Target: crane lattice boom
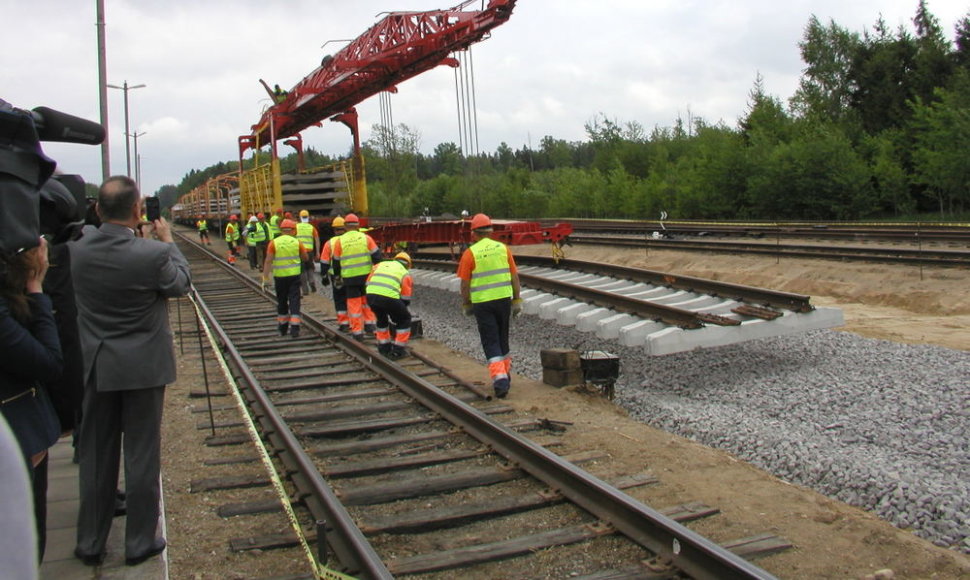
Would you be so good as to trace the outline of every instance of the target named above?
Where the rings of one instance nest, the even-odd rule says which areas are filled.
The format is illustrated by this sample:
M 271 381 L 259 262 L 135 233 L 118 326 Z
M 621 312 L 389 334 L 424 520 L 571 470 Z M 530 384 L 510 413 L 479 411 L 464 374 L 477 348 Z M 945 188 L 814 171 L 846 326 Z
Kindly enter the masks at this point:
M 396 91 L 397 84 L 442 64 L 458 67 L 457 60 L 449 56 L 452 52 L 466 49 L 472 44 L 481 40 L 493 29 L 509 19 L 516 0 L 489 0 L 485 10 L 463 10 L 478 0 L 468 0 L 451 9 L 420 12 L 392 12 L 335 55 L 324 58 L 319 67 L 293 87 L 283 99 L 266 110 L 257 124 L 252 127 L 252 138 L 244 141 L 245 145 L 253 148 L 296 135 L 304 129 L 332 116 L 346 112 L 367 98 L 382 91 Z

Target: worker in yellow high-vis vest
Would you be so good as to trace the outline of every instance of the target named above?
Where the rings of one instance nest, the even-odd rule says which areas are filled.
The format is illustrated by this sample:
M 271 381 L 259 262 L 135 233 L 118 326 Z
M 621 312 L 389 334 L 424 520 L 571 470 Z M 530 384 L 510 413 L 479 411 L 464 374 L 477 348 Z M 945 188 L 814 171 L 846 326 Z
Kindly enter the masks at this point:
M 309 258 L 307 248 L 295 237 L 296 225 L 292 220 L 283 219 L 280 223 L 281 235 L 268 243 L 266 257 L 263 268 L 262 278 L 264 285 L 272 276 L 277 300 L 277 322 L 280 335 L 284 336 L 289 332 L 291 336 L 298 337 L 300 332 L 301 318 L 301 298 L 300 285 L 302 266 Z
M 412 265 L 411 257 L 405 252 L 398 252 L 392 260 L 385 260 L 375 265 L 366 282 L 366 299 L 376 316 L 376 326 L 375 335 L 380 353 L 392 359 L 398 359 L 408 354 L 406 348 L 410 335 L 411 315 L 408 308 L 412 297 L 413 281 L 409 271 Z M 396 330 L 392 342 L 389 322 L 395 323 Z
M 521 313 L 520 283 L 512 253 L 506 245 L 489 237 L 493 230 L 493 224 L 488 216 L 480 213 L 473 216 L 470 225 L 473 243 L 461 256 L 457 274 L 461 281 L 460 289 L 465 313 L 475 317 L 496 398 L 505 398 L 511 387 L 511 357 L 509 343 L 510 317 Z
M 332 259 L 338 262 L 340 276 L 346 292 L 348 316 L 353 337 L 359 341 L 363 341 L 365 330 L 373 331 L 377 319 L 372 311 L 366 307 L 365 290 L 366 279 L 370 272 L 373 264 L 381 260 L 382 253 L 372 238 L 358 230 L 360 223 L 357 214 L 349 213 L 344 218 L 345 233 L 335 240 L 332 250 Z
M 311 292 L 315 293 L 317 289 L 315 277 L 313 276 L 314 270 L 313 264 L 319 262 L 319 256 L 321 249 L 319 235 L 315 226 L 310 221 L 310 216 L 309 211 L 304 209 L 299 212 L 300 221 L 296 223 L 296 237 L 307 249 L 311 256 L 312 261 L 304 263 L 304 268 L 301 277 L 301 287 L 303 295 L 307 295 Z

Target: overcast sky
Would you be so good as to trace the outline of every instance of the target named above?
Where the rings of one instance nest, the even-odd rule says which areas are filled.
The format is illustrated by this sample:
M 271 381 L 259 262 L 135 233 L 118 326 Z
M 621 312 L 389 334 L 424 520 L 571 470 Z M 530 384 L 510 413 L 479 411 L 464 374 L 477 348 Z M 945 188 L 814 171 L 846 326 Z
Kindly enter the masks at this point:
M 909 31 L 919 0 L 519 0 L 510 20 L 473 48 L 480 150 L 491 153 L 503 141 L 515 149 L 531 143 L 536 148 L 544 135 L 575 142 L 585 139 L 584 124 L 602 114 L 621 123 L 636 121 L 648 129 L 692 116 L 734 127 L 747 106 L 748 94 L 760 73 L 768 93 L 786 101 L 793 94 L 803 67 L 797 47 L 811 15 L 858 33 L 871 28 L 881 14 L 892 28 L 902 25 Z M 177 184 L 189 170 L 237 159 L 237 137 L 247 133 L 270 101 L 257 79 L 289 88 L 313 71 L 325 54 L 335 52 L 348 40 L 357 37 L 380 19 L 381 12 L 446 9 L 460 2 L 427 0 L 105 0 L 108 83 L 148 86 L 128 91 L 131 132 L 145 133 L 138 138 L 143 192 L 152 193 L 165 184 Z M 96 0 L 0 0 L 4 29 L 0 39 L 0 97 L 21 108 L 47 106 L 93 120 L 99 120 Z M 405 123 L 421 135 L 421 150 L 429 154 L 439 142 L 459 142 L 454 71 L 441 66 L 402 84 L 391 98 L 394 123 Z M 80 173 L 89 183 L 101 182 L 100 147 L 46 143 L 45 150 L 65 173 Z M 123 91 L 109 89 L 109 131 L 112 174 L 126 173 Z M 340 124 L 327 123 L 304 131 L 304 143 L 332 156 L 345 156 L 351 146 L 349 131 Z M 928 0 L 929 8 L 952 41 L 954 24 L 968 12 L 967 0 Z M 363 141 L 380 120 L 378 97 L 358 105 Z

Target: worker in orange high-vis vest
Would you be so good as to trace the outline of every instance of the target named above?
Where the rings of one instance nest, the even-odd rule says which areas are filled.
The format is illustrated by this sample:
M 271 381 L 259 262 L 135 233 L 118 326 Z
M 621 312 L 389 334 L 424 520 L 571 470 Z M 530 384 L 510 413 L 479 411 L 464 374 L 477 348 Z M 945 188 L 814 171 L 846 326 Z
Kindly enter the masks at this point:
M 474 315 L 496 397 L 505 398 L 511 387 L 511 359 L 509 343 L 510 317 L 521 312 L 520 284 L 516 266 L 511 252 L 506 245 L 489 237 L 494 228 L 488 216 L 480 213 L 473 216 L 470 225 L 473 243 L 461 256 L 457 274 L 461 281 L 460 290 L 465 314 Z
M 272 275 L 274 282 L 277 304 L 277 322 L 280 335 L 285 336 L 288 332 L 294 337 L 299 337 L 301 321 L 301 298 L 300 287 L 302 264 L 310 258 L 307 249 L 295 236 L 296 223 L 285 219 L 280 222 L 281 235 L 268 243 L 262 276 L 264 285 Z
M 380 353 L 393 359 L 398 359 L 407 355 L 406 346 L 410 337 L 411 316 L 408 307 L 412 298 L 413 281 L 409 273 L 412 264 L 410 256 L 405 252 L 398 252 L 393 259 L 381 262 L 375 265 L 366 283 L 366 296 L 368 304 L 376 314 L 376 326 L 375 335 Z M 394 322 L 396 330 L 392 343 L 389 324 L 390 320 Z
M 365 292 L 366 279 L 375 263 L 381 260 L 382 254 L 377 245 L 371 237 L 359 231 L 359 217 L 351 213 L 344 216 L 345 233 L 338 237 L 332 248 L 332 259 L 339 263 L 340 277 L 346 292 L 348 316 L 353 337 L 359 341 L 364 341 L 365 324 L 373 330 L 376 317 L 370 309 L 366 307 Z

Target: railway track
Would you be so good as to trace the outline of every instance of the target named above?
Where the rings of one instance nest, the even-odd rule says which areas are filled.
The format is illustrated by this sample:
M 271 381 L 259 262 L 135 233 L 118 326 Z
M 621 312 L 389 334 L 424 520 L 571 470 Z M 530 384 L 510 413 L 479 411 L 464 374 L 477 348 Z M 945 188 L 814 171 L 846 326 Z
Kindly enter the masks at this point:
M 428 359 L 415 355 L 394 363 L 379 356 L 371 345 L 350 340 L 327 322 L 306 315 L 300 338 L 275 336 L 274 302 L 253 280 L 182 237 L 179 243 L 192 266 L 197 308 L 247 411 L 239 415 L 236 405 L 214 402 L 199 407 L 200 415 L 212 414 L 198 426 L 213 431 L 206 443 L 219 453 L 192 487 L 218 502 L 220 515 L 236 518 L 239 535 L 230 541 L 231 549 L 255 552 L 276 549 L 308 554 L 328 569 L 363 578 L 418 577 L 613 578 L 689 576 L 699 578 L 771 578 L 747 560 L 789 548 L 787 541 L 769 533 L 716 543 L 690 530 L 686 522 L 716 514 L 717 508 L 688 501 L 674 506 L 648 507 L 627 494 L 642 486 L 662 484 L 650 473 L 612 473 L 608 459 L 594 449 L 571 449 L 563 424 L 521 415 Z M 292 507 L 293 532 L 278 531 L 285 505 L 265 492 L 274 481 Z M 261 454 L 280 476 L 271 478 L 258 464 Z M 258 439 L 267 454 L 256 453 L 250 439 Z
M 722 240 L 702 240 L 694 238 L 672 239 L 655 239 L 648 235 L 608 234 L 574 232 L 569 238 L 570 243 L 606 245 L 651 249 L 649 248 L 696 252 L 769 255 L 767 256 L 838 260 L 944 266 L 970 266 L 970 251 L 945 249 L 934 247 L 914 247 L 913 238 L 909 238 L 910 248 L 891 245 L 871 246 L 866 247 L 838 245 L 798 245 L 764 242 L 746 242 Z
M 967 247 L 970 243 L 970 224 L 948 223 L 901 223 L 897 224 L 806 222 L 773 223 L 767 222 L 738 223 L 722 222 L 596 220 L 570 220 L 575 231 L 586 234 L 613 234 L 648 235 L 655 231 L 679 237 L 704 236 L 744 238 L 775 239 L 779 238 L 830 241 L 867 242 L 886 242 L 912 244 L 919 242 L 951 245 Z

